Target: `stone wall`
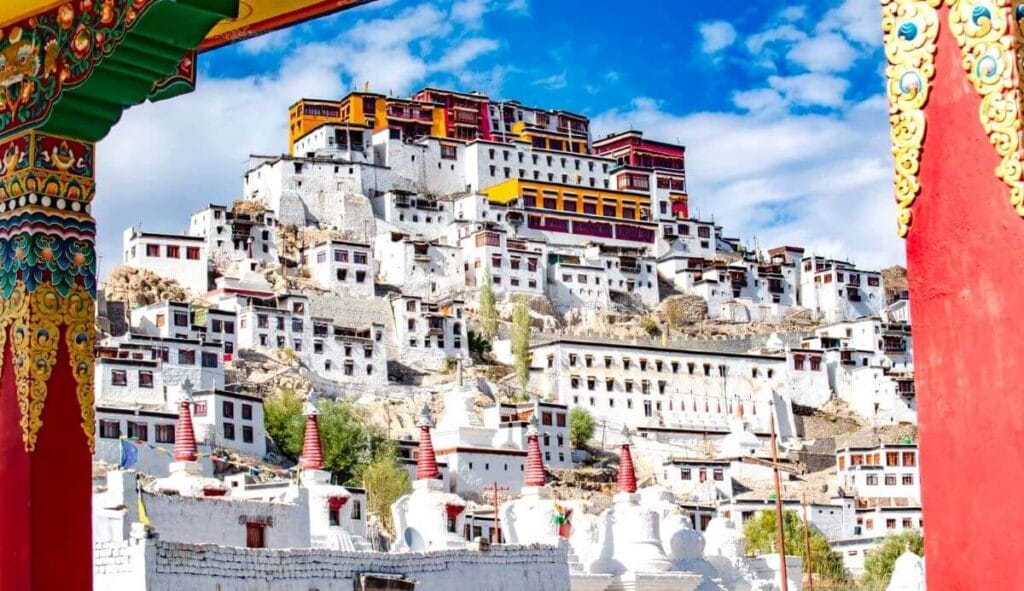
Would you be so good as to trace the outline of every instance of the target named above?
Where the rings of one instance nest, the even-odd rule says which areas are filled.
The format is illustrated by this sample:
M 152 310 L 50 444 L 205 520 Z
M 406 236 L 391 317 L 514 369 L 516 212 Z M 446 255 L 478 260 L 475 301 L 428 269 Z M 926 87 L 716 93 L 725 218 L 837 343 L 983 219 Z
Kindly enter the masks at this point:
M 568 563 L 565 549 L 540 546 L 497 546 L 485 551 L 467 549 L 405 554 L 345 552 L 314 549 L 273 550 L 171 543 L 152 539 L 133 539 L 121 544 L 96 544 L 95 591 L 111 591 L 129 589 L 140 591 L 252 591 L 351 591 L 358 588 L 354 581 L 362 573 L 401 575 L 418 581 L 417 591 L 569 591 Z

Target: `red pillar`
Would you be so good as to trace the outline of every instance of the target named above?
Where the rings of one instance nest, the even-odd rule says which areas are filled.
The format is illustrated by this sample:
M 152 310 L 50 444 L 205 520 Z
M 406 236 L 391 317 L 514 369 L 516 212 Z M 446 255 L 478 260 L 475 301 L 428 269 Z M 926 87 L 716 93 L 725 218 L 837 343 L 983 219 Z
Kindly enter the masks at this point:
M 0 172 L 0 351 L 3 365 L 0 369 L 0 550 L 0 589 L 43 591 L 54 589 L 92 591 L 91 483 L 91 457 L 94 441 L 93 386 L 94 324 L 94 222 L 87 212 L 92 196 L 93 145 L 31 132 L 0 143 L 4 163 Z
M 926 65 L 934 58 L 934 79 L 923 78 L 928 100 L 923 110 L 925 126 L 919 159 L 903 137 L 895 142 L 897 162 L 919 162 L 920 191 L 909 210 L 907 252 L 915 345 L 915 377 L 920 427 L 922 488 L 929 591 L 1015 588 L 1024 578 L 1024 517 L 1006 505 L 1024 485 L 1024 354 L 1020 353 L 1024 336 L 1024 275 L 1019 268 L 1024 246 L 1024 209 L 1012 206 L 1012 186 L 1021 191 L 1020 175 L 1001 178 L 995 172 L 1003 160 L 1021 165 L 1020 132 L 1010 126 L 1020 123 L 1018 57 L 1014 8 L 1009 1 L 986 3 L 962 1 L 938 5 L 936 44 L 913 47 L 920 37 L 899 42 L 896 31 L 927 35 L 932 28 L 919 26 L 935 9 L 923 2 L 908 3 L 921 10 L 916 27 L 905 24 L 913 15 L 897 16 L 885 40 L 900 59 L 911 55 Z M 890 104 L 899 105 L 899 80 L 915 76 L 890 64 Z M 1010 131 L 1003 155 L 994 147 L 986 128 Z M 1010 106 L 1003 121 L 999 109 L 983 108 L 979 88 L 991 96 L 986 104 Z M 965 59 L 961 45 L 997 59 Z

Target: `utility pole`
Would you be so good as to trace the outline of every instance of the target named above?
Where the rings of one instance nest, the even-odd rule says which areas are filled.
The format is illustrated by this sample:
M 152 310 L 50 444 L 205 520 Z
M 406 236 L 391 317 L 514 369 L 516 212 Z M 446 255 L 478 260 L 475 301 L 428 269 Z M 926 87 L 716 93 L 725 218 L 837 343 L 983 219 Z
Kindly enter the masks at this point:
M 500 543 L 500 527 L 498 514 L 499 508 L 499 492 L 508 491 L 508 487 L 499 486 L 497 482 L 494 482 L 491 488 L 493 495 L 493 518 L 492 543 L 496 544 Z
M 811 553 L 810 534 L 810 524 L 807 513 L 807 506 L 806 493 L 802 497 L 802 504 L 804 523 L 805 561 L 807 566 L 808 580 L 808 591 L 814 591 L 813 572 L 813 565 Z
M 778 464 L 777 436 L 775 426 L 774 411 L 769 415 L 770 423 L 770 434 L 772 458 L 776 513 L 776 544 L 780 559 L 780 575 L 781 587 L 782 591 L 788 591 L 788 578 L 785 543 L 785 535 L 783 521 L 783 505 L 781 497 L 781 488 Z

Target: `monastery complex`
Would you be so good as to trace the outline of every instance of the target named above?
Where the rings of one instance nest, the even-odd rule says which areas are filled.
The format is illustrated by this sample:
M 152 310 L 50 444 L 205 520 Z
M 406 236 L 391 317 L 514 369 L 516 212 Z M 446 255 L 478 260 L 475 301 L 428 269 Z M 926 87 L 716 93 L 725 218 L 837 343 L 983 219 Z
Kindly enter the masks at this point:
M 594 139 L 586 116 L 430 87 L 405 98 L 356 91 L 338 101 L 301 99 L 289 109 L 288 153 L 251 156 L 238 200 L 197 208 L 175 235 L 125 228 L 122 263 L 99 294 L 95 385 L 97 437 L 93 507 L 96 589 L 248 589 L 252 578 L 268 589 L 567 590 L 779 590 L 783 562 L 790 589 L 802 589 L 802 559 L 746 552 L 743 525 L 777 503 L 769 487 L 778 468 L 784 509 L 799 512 L 832 545 L 849 577 L 862 573 L 866 554 L 888 534 L 921 529 L 911 313 L 903 286 L 887 290 L 882 272 L 785 244 L 763 250 L 727 233 L 688 192 L 685 147 L 656 141 L 633 129 Z M 413 487 L 390 507 L 390 532 L 367 505 L 368 490 L 334 480 L 324 463 L 318 419 L 320 397 L 354 402 L 392 437 Z M 286 389 L 304 396 L 305 438 L 298 466 L 288 461 L 266 431 L 264 400 Z M 512 308 L 528 308 L 528 364 L 521 380 L 501 368 L 516 364 Z M 484 293 L 494 294 L 497 329 L 481 351 Z M 570 417 L 581 408 L 594 422 L 590 442 L 573 442 Z M 614 477 L 605 484 L 573 486 L 604 470 Z

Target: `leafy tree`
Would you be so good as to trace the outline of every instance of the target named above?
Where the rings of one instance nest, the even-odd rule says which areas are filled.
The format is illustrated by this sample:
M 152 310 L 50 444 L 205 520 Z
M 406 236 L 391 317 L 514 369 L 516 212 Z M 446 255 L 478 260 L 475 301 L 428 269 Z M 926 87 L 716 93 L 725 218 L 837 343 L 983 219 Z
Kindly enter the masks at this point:
M 883 591 L 887 586 L 891 578 L 896 560 L 906 551 L 908 550 L 920 556 L 924 556 L 924 547 L 923 538 L 920 532 L 916 530 L 911 530 L 898 533 L 890 534 L 875 548 L 867 552 L 865 559 L 865 573 L 861 581 L 863 591 Z
M 395 444 L 389 441 L 379 447 L 376 452 L 373 459 L 361 469 L 358 475 L 358 480 L 367 493 L 368 510 L 376 514 L 385 528 L 390 532 L 394 533 L 390 509 L 391 505 L 411 490 L 411 483 L 409 473 L 397 462 L 397 449 Z
M 482 360 L 485 356 L 491 352 L 491 345 L 489 341 L 478 334 L 474 330 L 467 329 L 467 343 L 470 354 L 477 358 Z
M 596 429 L 596 421 L 588 411 L 581 407 L 576 406 L 569 411 L 568 420 L 570 443 L 574 449 L 581 449 L 592 438 Z
M 479 294 L 479 317 L 481 328 L 481 333 L 484 339 L 490 341 L 494 339 L 498 331 L 498 314 L 490 269 L 487 268 L 484 275 L 483 284 L 480 289 Z
M 348 401 L 330 400 L 320 400 L 318 424 L 326 468 L 333 473 L 338 482 L 355 483 L 354 477 L 386 441 L 369 422 L 364 412 Z M 304 439 L 306 419 L 302 412 L 302 399 L 292 390 L 280 390 L 264 401 L 265 425 L 267 432 L 286 456 L 296 460 L 301 453 Z
M 661 331 L 657 321 L 652 316 L 648 315 L 643 318 L 640 323 L 641 329 L 645 331 L 649 337 L 654 337 L 659 335 Z
M 512 321 L 511 349 L 514 359 L 514 368 L 521 390 L 525 395 L 529 378 L 532 356 L 529 350 L 531 330 L 532 330 L 528 306 L 525 297 L 519 297 L 516 302 L 513 310 Z
M 846 577 L 841 555 L 832 550 L 827 540 L 812 524 L 810 532 L 811 562 L 815 575 L 829 581 L 843 581 Z M 744 533 L 747 551 L 757 554 L 776 552 L 776 512 L 769 509 L 748 520 L 744 525 Z M 785 535 L 785 548 L 787 555 L 805 557 L 804 523 L 797 513 L 790 511 L 783 511 L 783 523 Z M 804 559 L 804 569 L 809 565 Z

